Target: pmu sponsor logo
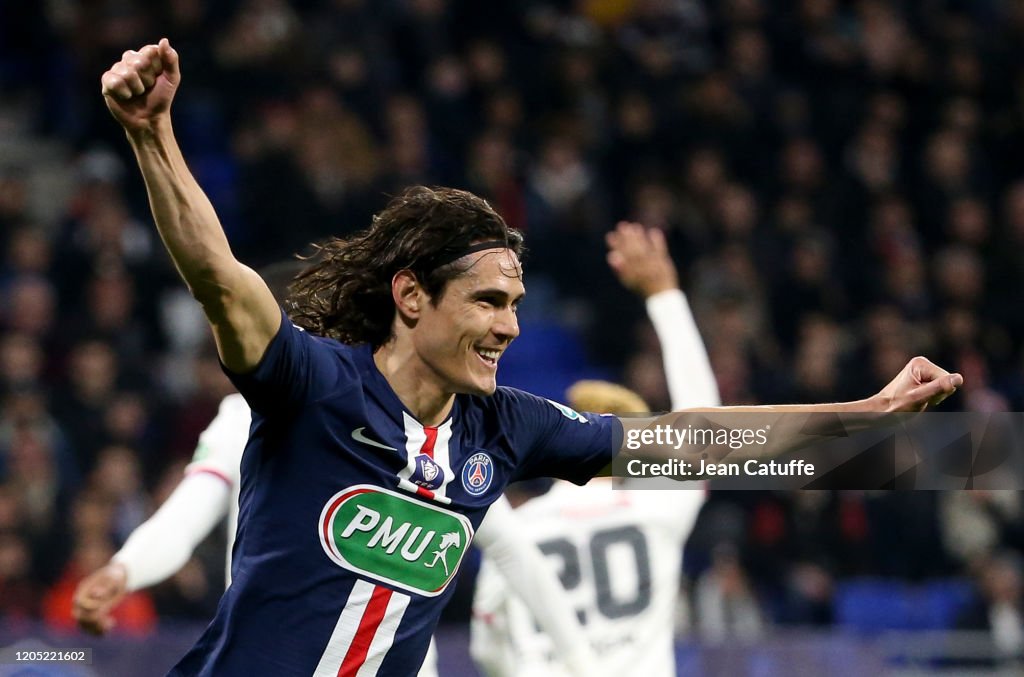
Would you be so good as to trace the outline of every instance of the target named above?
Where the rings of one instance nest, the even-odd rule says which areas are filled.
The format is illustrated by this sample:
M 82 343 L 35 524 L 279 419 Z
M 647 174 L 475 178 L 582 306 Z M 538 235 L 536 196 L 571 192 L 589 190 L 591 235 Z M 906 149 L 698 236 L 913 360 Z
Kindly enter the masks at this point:
M 326 504 L 321 514 L 318 531 L 321 543 L 328 557 L 341 567 L 410 592 L 432 597 L 442 593 L 456 574 L 473 535 L 472 525 L 465 516 L 374 486 L 358 485 L 336 493 Z

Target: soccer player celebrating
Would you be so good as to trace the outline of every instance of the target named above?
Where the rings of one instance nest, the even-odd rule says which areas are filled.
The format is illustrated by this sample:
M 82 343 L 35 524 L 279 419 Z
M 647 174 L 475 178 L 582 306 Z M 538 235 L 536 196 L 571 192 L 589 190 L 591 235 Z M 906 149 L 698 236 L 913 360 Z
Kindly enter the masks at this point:
M 138 527 L 110 562 L 83 580 L 75 592 L 74 615 L 81 628 L 98 635 L 113 628 L 112 612 L 127 593 L 157 584 L 177 572 L 218 523 L 227 518 L 227 560 L 226 583 L 230 585 L 231 549 L 237 527 L 240 464 L 251 421 L 251 412 L 240 394 L 225 397 L 214 419 L 201 435 L 192 462 L 187 466 L 183 480 L 151 518 Z M 478 529 L 475 539 L 531 613 L 552 639 L 555 651 L 573 675 L 584 677 L 595 674 L 596 661 L 572 611 L 569 599 L 540 552 L 521 527 L 506 499 L 502 498 L 491 508 L 487 522 Z M 419 672 L 419 677 L 437 676 L 436 656 L 432 651 Z
M 226 587 L 231 584 L 231 552 L 237 528 L 241 462 L 253 415 L 241 394 L 233 394 L 223 398 L 215 418 L 201 434 L 191 463 L 186 467 L 184 478 L 154 515 L 135 530 L 111 561 L 82 580 L 75 591 L 73 615 L 81 628 L 94 634 L 104 634 L 114 626 L 113 611 L 128 593 L 160 583 L 178 571 L 218 523 L 226 522 Z M 565 592 L 539 550 L 521 527 L 507 500 L 503 496 L 491 507 L 486 524 L 482 524 L 474 539 L 505 578 L 508 585 L 553 640 L 554 649 L 573 676 L 586 677 L 595 674 L 598 666 Z M 263 268 L 260 272 L 276 299 L 287 299 L 289 284 L 302 269 L 299 261 L 287 261 Z M 437 677 L 436 649 L 433 642 L 417 677 Z
M 597 675 L 643 674 L 647 677 L 668 677 L 675 674 L 673 621 L 681 568 L 682 549 L 704 501 L 703 482 L 686 491 L 611 490 L 610 482 L 594 480 L 581 489 L 560 481 L 548 493 L 527 502 L 514 512 L 555 565 L 602 665 Z M 662 232 L 622 222 L 608 237 L 610 264 L 622 283 L 644 298 L 650 318 L 659 337 L 673 409 L 717 406 L 721 399 L 709 359 L 684 293 L 679 289 L 677 272 L 669 255 Z M 570 673 L 550 637 L 536 624 L 532 612 L 511 595 L 508 585 L 497 572 L 495 562 L 486 556 L 477 581 L 471 632 L 471 654 L 488 677 L 556 677 Z M 583 380 L 568 391 L 568 404 L 576 410 L 629 414 L 648 412 L 647 404 L 635 393 L 615 384 Z
M 234 258 L 211 203 L 191 175 L 174 138 L 169 109 L 181 79 L 177 53 L 165 40 L 127 53 L 101 77 L 107 107 L 126 132 L 144 178 L 157 228 L 178 270 L 209 319 L 223 366 L 254 413 L 251 434 L 242 462 L 239 518 L 230 585 L 210 626 L 171 674 L 415 675 L 463 557 L 489 506 L 511 480 L 546 476 L 584 483 L 608 464 L 621 425 L 615 417 L 582 414 L 517 390 L 495 387 L 498 360 L 519 331 L 515 310 L 525 291 L 519 259 L 523 241 L 484 200 L 463 191 L 416 187 L 393 199 L 364 233 L 322 245 L 318 259 L 295 283 L 294 325 L 282 312 L 261 277 Z M 882 392 L 866 401 L 833 405 L 778 407 L 774 411 L 919 410 L 950 395 L 962 380 L 917 357 Z

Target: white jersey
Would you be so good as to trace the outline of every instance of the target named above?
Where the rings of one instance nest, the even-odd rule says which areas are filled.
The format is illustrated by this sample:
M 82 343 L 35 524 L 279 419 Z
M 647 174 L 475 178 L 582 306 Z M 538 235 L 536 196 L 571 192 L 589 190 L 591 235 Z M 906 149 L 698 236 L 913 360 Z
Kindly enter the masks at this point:
M 248 438 L 251 424 L 251 410 L 241 394 L 231 394 L 222 400 L 216 417 L 200 435 L 192 460 L 185 470 L 186 476 L 201 472 L 213 474 L 223 480 L 231 490 L 227 504 L 225 582 L 230 586 L 231 574 L 231 554 L 237 529 L 239 503 L 241 458 Z
M 594 482 L 582 488 L 558 482 L 549 493 L 526 502 L 515 513 L 560 577 L 601 666 L 601 675 L 674 676 L 673 621 L 681 571 L 681 550 L 704 500 L 702 491 L 634 491 L 612 490 L 610 482 Z M 506 581 L 485 558 L 478 580 L 474 602 L 471 651 L 478 663 L 491 677 L 561 676 L 567 674 L 547 635 L 540 631 L 528 609 L 510 593 Z

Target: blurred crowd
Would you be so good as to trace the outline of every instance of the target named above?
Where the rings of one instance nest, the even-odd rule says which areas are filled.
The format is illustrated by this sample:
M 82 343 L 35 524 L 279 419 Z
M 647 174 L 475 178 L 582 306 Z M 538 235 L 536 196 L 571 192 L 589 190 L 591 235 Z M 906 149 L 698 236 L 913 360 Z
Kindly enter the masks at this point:
M 191 167 L 211 197 L 239 258 L 257 267 L 306 250 L 311 241 L 364 228 L 390 195 L 415 182 L 465 187 L 489 199 L 510 224 L 527 233 L 527 321 L 559 321 L 581 338 L 588 363 L 620 378 L 658 409 L 669 406 L 656 340 L 637 303 L 604 266 L 604 233 L 622 218 L 666 231 L 727 404 L 855 399 L 876 391 L 916 353 L 965 374 L 965 389 L 944 407 L 974 411 L 1020 411 L 1024 402 L 1024 317 L 1015 298 L 1024 286 L 1024 154 L 1024 3 L 1017 0 L 777 0 L 292 0 L 57 0 L 0 2 L 0 620 L 42 617 L 67 628 L 70 592 L 81 575 L 102 564 L 174 486 L 200 432 L 230 389 L 210 347 L 204 323 L 162 251 L 127 144 L 99 95 L 99 75 L 126 50 L 168 36 L 182 57 L 183 87 L 175 103 L 176 130 Z M 756 634 L 773 623 L 832 624 L 832 591 L 843 578 L 868 575 L 917 580 L 940 576 L 978 576 L 978 603 L 990 611 L 1002 602 L 1012 614 L 980 613 L 972 624 L 1009 618 L 1024 648 L 1019 554 L 1024 551 L 1024 507 L 1017 493 L 713 493 L 688 549 L 687 572 L 693 581 L 693 625 L 713 636 Z M 161 618 L 209 618 L 220 590 L 219 553 L 214 543 L 174 579 L 124 606 L 122 628 L 145 632 Z

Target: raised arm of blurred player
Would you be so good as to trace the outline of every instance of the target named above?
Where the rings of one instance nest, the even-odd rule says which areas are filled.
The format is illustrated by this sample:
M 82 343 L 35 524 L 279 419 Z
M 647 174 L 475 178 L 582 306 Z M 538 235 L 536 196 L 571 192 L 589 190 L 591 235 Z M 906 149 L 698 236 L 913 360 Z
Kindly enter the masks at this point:
M 190 172 L 175 139 L 170 118 L 171 104 L 181 81 L 178 55 L 165 38 L 157 45 L 151 44 L 128 52 L 101 77 L 102 91 L 108 109 L 125 130 L 145 180 L 151 209 L 161 238 L 193 296 L 200 302 L 213 329 L 221 359 L 228 368 L 237 373 L 245 373 L 255 367 L 280 327 L 281 312 L 268 287 L 256 273 L 236 260 L 212 205 Z
M 573 605 L 549 563 L 514 513 L 509 501 L 503 495 L 490 507 L 473 541 L 482 548 L 487 558 L 495 564 L 511 591 L 519 596 L 553 642 L 561 662 L 575 675 L 582 677 L 600 674 L 599 665 L 575 614 Z
M 76 589 L 73 612 L 76 620 L 84 630 L 99 634 L 109 631 L 113 626 L 112 611 L 127 593 L 160 583 L 174 574 L 186 564 L 195 549 L 227 514 L 237 520 L 236 511 L 231 509 L 233 499 L 236 503 L 240 460 L 247 438 L 251 414 L 241 395 L 231 395 L 222 401 L 217 416 L 201 435 L 193 460 L 186 469 L 186 475 L 161 507 L 145 522 L 135 529 L 119 552 L 114 555 L 109 563 L 84 579 Z M 230 523 L 228 530 L 228 561 L 236 524 Z
M 664 234 L 658 229 L 648 229 L 637 223 L 620 222 L 615 230 L 607 235 L 609 264 L 622 284 L 644 298 L 648 314 L 654 326 L 662 348 L 664 367 L 673 410 L 695 407 L 719 406 L 721 402 L 717 384 L 708 355 L 685 294 L 679 287 L 677 270 L 669 254 Z

